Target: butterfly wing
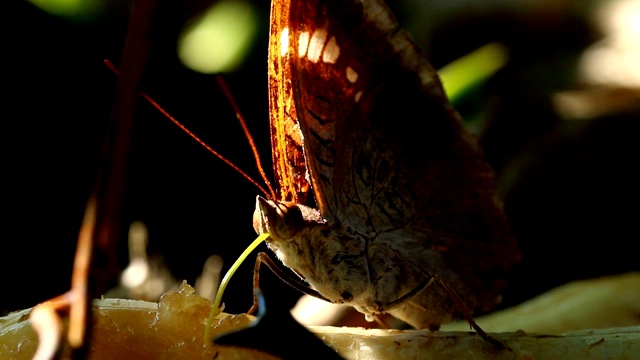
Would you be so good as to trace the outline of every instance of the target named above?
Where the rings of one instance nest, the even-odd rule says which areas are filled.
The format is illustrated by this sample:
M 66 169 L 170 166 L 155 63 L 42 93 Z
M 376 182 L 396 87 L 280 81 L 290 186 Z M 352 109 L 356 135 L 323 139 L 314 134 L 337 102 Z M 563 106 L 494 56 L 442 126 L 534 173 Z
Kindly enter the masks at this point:
M 388 9 L 381 1 L 308 0 L 300 1 L 274 1 L 272 11 L 280 22 L 279 30 L 271 35 L 278 51 L 270 55 L 270 65 L 280 67 L 290 81 L 283 85 L 290 105 L 292 100 L 296 111 L 289 107 L 284 111 L 291 120 L 297 113 L 302 142 L 296 144 L 297 156 L 302 145 L 310 179 L 319 210 L 328 223 L 344 224 L 376 241 L 403 241 L 406 262 L 427 275 L 438 274 L 462 297 L 470 308 L 477 306 L 489 308 L 496 302 L 503 287 L 503 274 L 519 260 L 519 254 L 496 195 L 495 178 L 474 138 L 465 128 L 459 116 L 447 100 L 436 72 L 422 56 L 408 34 L 400 28 Z M 440 315 L 452 311 L 451 301 L 443 291 L 435 291 L 397 311 L 401 318 L 412 318 L 432 305 L 434 314 L 426 325 L 435 325 L 448 320 Z M 288 166 L 281 159 L 283 153 L 279 152 L 275 157 L 279 168 Z
M 272 157 L 275 175 L 278 186 L 278 200 L 305 204 L 309 188 L 309 183 L 303 151 L 303 140 L 299 125 L 298 115 L 293 98 L 292 69 L 290 46 L 286 41 L 288 36 L 282 36 L 281 29 L 288 28 L 289 22 L 289 2 L 275 0 L 273 3 L 271 31 L 270 35 L 268 71 L 270 111 L 270 126 L 272 146 Z

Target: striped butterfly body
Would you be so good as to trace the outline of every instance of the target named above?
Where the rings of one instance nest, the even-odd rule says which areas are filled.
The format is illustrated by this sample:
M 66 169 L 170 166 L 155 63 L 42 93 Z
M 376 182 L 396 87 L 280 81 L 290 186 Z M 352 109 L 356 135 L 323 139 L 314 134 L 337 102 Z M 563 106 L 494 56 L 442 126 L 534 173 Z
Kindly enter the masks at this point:
M 268 245 L 284 263 L 329 301 L 351 305 L 370 318 L 381 313 L 388 313 L 418 328 L 435 328 L 458 317 L 459 307 L 445 288 L 454 291 L 468 309 L 490 309 L 499 301 L 506 273 L 518 260 L 519 254 L 496 195 L 495 179 L 476 142 L 448 101 L 435 71 L 422 55 L 408 33 L 401 29 L 382 0 L 272 0 L 269 64 L 270 117 L 273 159 L 279 192 L 277 201 L 258 197 L 253 226 L 258 233 L 269 233 Z M 428 282 L 434 276 L 440 277 L 441 282 Z M 312 196 L 318 209 L 310 207 Z

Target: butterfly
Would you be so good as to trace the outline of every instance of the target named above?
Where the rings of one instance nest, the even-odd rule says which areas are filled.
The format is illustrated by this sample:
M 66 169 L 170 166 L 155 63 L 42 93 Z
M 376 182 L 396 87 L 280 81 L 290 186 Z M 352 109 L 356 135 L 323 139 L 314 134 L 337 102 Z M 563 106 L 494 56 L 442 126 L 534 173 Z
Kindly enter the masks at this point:
M 278 188 L 277 201 L 258 197 L 253 226 L 259 234 L 268 233 L 267 245 L 281 261 L 328 301 L 351 305 L 371 319 L 382 313 L 388 313 L 417 328 L 435 329 L 459 316 L 460 306 L 454 300 L 458 297 L 468 309 L 491 309 L 500 299 L 507 273 L 518 261 L 520 255 L 497 196 L 495 177 L 475 139 L 447 99 L 437 74 L 407 32 L 401 29 L 388 7 L 380 0 L 272 0 L 268 64 L 272 155 Z M 441 282 L 430 281 L 437 276 Z

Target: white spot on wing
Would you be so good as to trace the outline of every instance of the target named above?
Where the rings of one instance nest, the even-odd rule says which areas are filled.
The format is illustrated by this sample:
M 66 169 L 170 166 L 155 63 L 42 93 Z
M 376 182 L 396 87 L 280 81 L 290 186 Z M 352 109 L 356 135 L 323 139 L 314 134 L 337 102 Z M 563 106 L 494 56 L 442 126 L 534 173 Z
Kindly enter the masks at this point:
M 288 51 L 289 47 L 289 31 L 288 27 L 287 27 L 282 30 L 282 31 L 280 35 L 280 45 L 279 43 L 280 49 L 280 56 L 282 57 L 286 55 Z
M 323 55 L 323 62 L 328 63 L 334 64 L 337 60 L 339 56 L 340 52 L 340 49 L 338 45 L 334 36 L 332 36 L 326 46 Z
M 350 67 L 347 67 L 346 70 L 346 75 L 349 82 L 354 83 L 357 81 L 358 77 L 358 73 Z
M 307 57 L 312 63 L 317 63 L 319 59 L 327 37 L 327 33 L 325 29 L 317 29 L 313 34 L 309 43 L 309 47 Z
M 309 32 L 304 32 L 300 33 L 298 40 L 298 56 L 302 58 L 306 55 L 308 47 L 309 47 Z

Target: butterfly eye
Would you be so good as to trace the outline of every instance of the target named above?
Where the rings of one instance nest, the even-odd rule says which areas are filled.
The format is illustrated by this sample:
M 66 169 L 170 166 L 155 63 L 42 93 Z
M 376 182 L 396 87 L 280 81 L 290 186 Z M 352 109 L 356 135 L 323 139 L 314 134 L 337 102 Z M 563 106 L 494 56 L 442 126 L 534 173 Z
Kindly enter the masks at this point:
M 275 202 L 264 199 L 260 205 L 261 219 L 265 223 L 263 227 L 269 232 L 277 238 L 285 240 L 293 238 L 304 224 L 302 215 L 300 210 L 294 203 Z
M 300 209 L 295 204 L 291 203 L 277 202 L 275 205 L 277 216 L 285 222 L 287 226 L 296 226 L 302 223 L 303 219 Z

